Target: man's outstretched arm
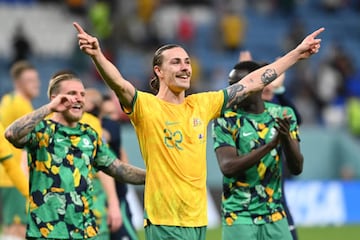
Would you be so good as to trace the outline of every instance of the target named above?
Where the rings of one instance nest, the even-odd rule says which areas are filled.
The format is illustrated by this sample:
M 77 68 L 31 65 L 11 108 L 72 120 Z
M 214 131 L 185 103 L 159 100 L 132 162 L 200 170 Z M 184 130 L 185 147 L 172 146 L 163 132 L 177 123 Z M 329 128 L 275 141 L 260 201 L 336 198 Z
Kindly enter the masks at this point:
M 247 97 L 248 95 L 252 93 L 263 89 L 265 85 L 269 84 L 273 81 L 280 75 L 300 60 L 308 58 L 319 51 L 320 47 L 321 39 L 315 38 L 326 29 L 320 28 L 309 35 L 294 49 L 282 57 L 278 58 L 276 61 L 250 73 L 237 83 L 230 86 L 226 88 L 228 95 L 228 101 L 226 107 L 229 108 L 237 104 Z
M 123 106 L 127 108 L 131 108 L 132 101 L 135 95 L 135 87 L 131 83 L 124 79 L 119 71 L 104 55 L 101 50 L 99 42 L 97 38 L 92 36 L 85 32 L 83 28 L 79 24 L 75 22 L 73 24 L 77 31 L 78 43 L 81 50 L 85 53 L 91 57 L 99 73 L 108 86 L 115 92 L 120 101 Z

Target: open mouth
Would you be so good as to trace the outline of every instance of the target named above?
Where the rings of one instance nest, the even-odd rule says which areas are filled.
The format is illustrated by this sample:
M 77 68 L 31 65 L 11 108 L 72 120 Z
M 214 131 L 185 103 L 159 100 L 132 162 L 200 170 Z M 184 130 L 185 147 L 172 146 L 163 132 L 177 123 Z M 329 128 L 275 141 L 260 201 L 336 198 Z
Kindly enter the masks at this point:
M 82 105 L 80 104 L 76 104 L 72 106 L 72 110 L 73 109 L 77 111 L 83 110 L 82 109 Z
M 190 76 L 188 75 L 178 75 L 175 77 L 183 80 L 188 80 Z

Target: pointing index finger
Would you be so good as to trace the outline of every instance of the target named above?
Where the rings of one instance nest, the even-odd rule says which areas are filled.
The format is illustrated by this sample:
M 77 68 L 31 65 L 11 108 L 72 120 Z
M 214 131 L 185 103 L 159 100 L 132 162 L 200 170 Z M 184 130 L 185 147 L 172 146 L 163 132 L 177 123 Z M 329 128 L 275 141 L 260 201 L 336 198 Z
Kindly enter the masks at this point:
M 73 22 L 73 26 L 75 27 L 79 34 L 80 33 L 85 33 L 85 32 L 81 26 L 76 22 Z
M 320 28 L 312 33 L 311 35 L 315 38 L 315 37 L 325 30 L 325 28 L 323 27 L 321 28 Z

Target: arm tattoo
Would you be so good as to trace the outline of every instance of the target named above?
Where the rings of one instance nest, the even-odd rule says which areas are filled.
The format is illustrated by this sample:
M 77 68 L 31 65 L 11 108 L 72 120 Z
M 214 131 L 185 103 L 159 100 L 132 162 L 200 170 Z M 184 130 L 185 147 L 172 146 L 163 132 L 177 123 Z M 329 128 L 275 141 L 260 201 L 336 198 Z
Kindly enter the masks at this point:
M 237 84 L 232 85 L 227 88 L 228 96 L 228 101 L 226 105 L 226 108 L 229 108 L 234 106 L 239 103 L 244 99 L 247 97 L 248 93 L 245 91 L 243 91 L 247 88 L 245 86 L 239 83 L 235 83 Z
M 26 143 L 28 139 L 26 138 L 27 134 L 31 132 L 40 121 L 47 116 L 50 112 L 47 106 L 44 106 L 18 119 L 9 126 L 6 131 L 5 135 L 9 142 L 11 142 L 14 146 L 18 147 L 22 147 Z
M 124 163 L 117 159 L 111 164 L 106 168 L 105 167 L 104 172 L 115 178 L 116 180 L 120 182 L 124 182 L 132 184 L 139 185 L 145 184 L 145 170 L 135 167 L 129 164 Z
M 264 73 L 263 73 L 261 77 L 261 81 L 266 85 L 270 83 L 275 80 L 278 76 L 275 70 L 276 69 L 266 69 Z

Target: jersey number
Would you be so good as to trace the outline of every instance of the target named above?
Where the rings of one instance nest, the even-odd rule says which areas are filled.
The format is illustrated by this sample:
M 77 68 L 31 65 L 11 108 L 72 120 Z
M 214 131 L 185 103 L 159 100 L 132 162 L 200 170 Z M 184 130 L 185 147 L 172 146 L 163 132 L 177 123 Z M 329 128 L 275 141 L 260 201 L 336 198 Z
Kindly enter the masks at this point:
M 181 132 L 182 131 L 177 130 L 174 132 L 173 132 L 170 130 L 165 128 L 164 131 L 164 141 L 165 145 L 169 148 L 175 148 L 181 150 L 183 150 L 184 149 L 180 146 L 183 140 L 183 136 Z

